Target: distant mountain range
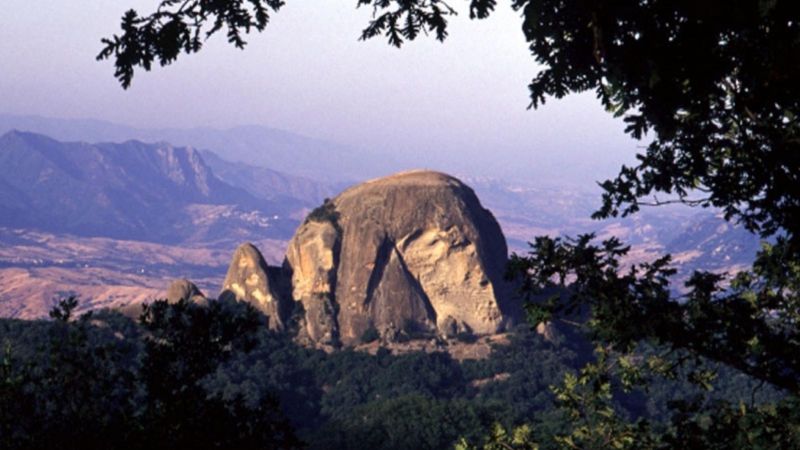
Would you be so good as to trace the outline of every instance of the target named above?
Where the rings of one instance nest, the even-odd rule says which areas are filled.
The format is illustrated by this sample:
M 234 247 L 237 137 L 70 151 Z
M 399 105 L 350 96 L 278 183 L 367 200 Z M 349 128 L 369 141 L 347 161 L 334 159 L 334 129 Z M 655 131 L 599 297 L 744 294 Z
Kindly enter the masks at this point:
M 62 142 L 46 135 L 14 130 L 0 136 L 0 316 L 38 317 L 46 313 L 50 299 L 65 292 L 81 294 L 87 307 L 139 301 L 153 295 L 173 277 L 193 278 L 210 295 L 219 287 L 231 254 L 241 242 L 256 241 L 271 264 L 281 264 L 289 238 L 310 210 L 340 193 L 350 182 L 341 179 L 299 175 L 307 163 L 301 147 L 295 162 L 284 161 L 286 172 L 269 165 L 266 152 L 261 165 L 232 160 L 215 152 L 163 142 L 149 144 L 133 140 L 116 143 Z M 592 231 L 600 238 L 616 236 L 633 247 L 627 262 L 649 261 L 667 252 L 672 253 L 679 272 L 677 286 L 694 270 L 736 271 L 748 266 L 760 245 L 759 239 L 710 210 L 676 207 L 647 209 L 628 218 L 593 222 L 589 217 L 600 201 L 596 192 L 522 184 L 499 179 L 464 179 L 485 206 L 496 216 L 512 252 L 525 253 L 528 242 L 538 235 L 571 236 Z M 128 131 L 99 121 L 81 121 L 73 129 L 68 122 L 31 120 L 37 124 L 48 123 L 61 137 L 94 134 L 106 138 Z M 326 156 L 341 160 L 338 164 L 348 167 L 359 155 L 345 152 Z M 312 172 L 324 170 L 325 159 L 310 164 Z
M 298 202 L 304 206 L 311 208 L 318 206 L 324 198 L 332 197 L 352 183 L 344 182 L 322 182 L 301 176 L 291 175 L 271 169 L 244 163 L 225 160 L 215 153 L 204 149 L 200 154 L 206 163 L 220 179 L 233 186 L 239 187 L 260 198 L 281 202 Z
M 292 233 L 298 221 L 287 218 L 303 203 L 298 200 L 283 197 L 283 202 L 257 197 L 244 189 L 224 182 L 215 176 L 198 151 L 188 147 L 174 147 L 167 143 L 147 144 L 136 141 L 113 144 L 63 143 L 39 134 L 11 131 L 0 138 L 0 226 L 88 236 L 98 236 L 159 242 L 205 241 L 236 236 L 247 238 L 256 233 L 264 237 L 286 237 Z
M 141 129 L 94 119 L 62 119 L 0 114 L 0 134 L 13 130 L 21 130 L 43 134 L 62 141 L 105 142 L 122 142 L 130 140 L 139 140 L 145 142 L 168 142 L 177 146 L 191 146 L 198 149 L 212 151 L 227 160 L 330 182 L 355 181 L 391 173 L 400 169 L 399 165 L 386 155 L 308 137 L 285 131 L 262 126 L 241 126 L 229 129 L 217 129 L 205 127 L 186 129 L 169 128 L 161 129 Z

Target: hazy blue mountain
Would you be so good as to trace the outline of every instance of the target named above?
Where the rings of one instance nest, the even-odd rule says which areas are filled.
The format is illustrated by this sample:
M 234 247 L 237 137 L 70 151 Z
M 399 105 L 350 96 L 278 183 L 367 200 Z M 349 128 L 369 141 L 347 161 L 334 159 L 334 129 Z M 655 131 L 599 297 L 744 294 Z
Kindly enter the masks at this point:
M 200 152 L 205 161 L 217 177 L 229 184 L 246 190 L 255 196 L 280 202 L 287 199 L 302 202 L 305 206 L 313 208 L 322 203 L 324 199 L 337 195 L 348 183 L 323 182 L 304 177 L 292 175 L 262 167 L 252 165 L 240 162 L 227 161 L 209 150 L 204 150 Z
M 175 147 L 167 143 L 150 144 L 134 141 L 117 144 L 64 143 L 39 134 L 11 131 L 0 138 L 0 226 L 69 233 L 85 236 L 101 236 L 162 242 L 220 238 L 258 232 L 262 236 L 284 237 L 292 232 L 297 222 L 283 218 L 299 207 L 296 201 L 280 203 L 259 198 L 216 177 L 196 150 L 186 147 Z
M 387 174 L 396 170 L 400 167 L 384 155 L 377 155 L 371 152 L 263 126 L 242 126 L 223 130 L 205 127 L 186 129 L 140 129 L 93 119 L 60 119 L 0 114 L 0 134 L 14 129 L 44 134 L 63 141 L 106 142 L 120 142 L 134 139 L 146 142 L 156 142 L 165 141 L 177 146 L 191 146 L 199 149 L 210 150 L 225 159 L 324 181 L 356 181 Z

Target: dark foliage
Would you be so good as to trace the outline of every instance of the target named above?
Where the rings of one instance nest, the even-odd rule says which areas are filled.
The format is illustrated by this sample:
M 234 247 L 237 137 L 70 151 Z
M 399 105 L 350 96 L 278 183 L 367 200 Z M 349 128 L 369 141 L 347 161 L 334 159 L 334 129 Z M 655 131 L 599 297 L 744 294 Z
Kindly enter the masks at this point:
M 3 368 L 3 387 L 0 393 L 0 409 L 2 417 L 0 444 L 1 448 L 51 448 L 59 446 L 78 448 L 124 448 L 125 437 L 129 435 L 128 420 L 134 404 L 142 399 L 133 375 L 137 365 L 137 357 L 140 347 L 135 334 L 135 330 L 110 321 L 106 323 L 103 315 L 86 315 L 73 322 L 66 322 L 76 303 L 64 300 L 52 315 L 59 319 L 51 323 L 29 325 L 19 322 L 6 325 L 6 329 L 16 328 L 19 334 L 14 341 L 4 339 L 6 347 Z M 18 351 L 19 341 L 24 342 L 27 351 Z
M 374 355 L 346 350 L 330 354 L 297 346 L 287 337 L 266 330 L 261 317 L 245 304 L 211 302 L 208 308 L 183 302 L 174 305 L 158 302 L 147 308 L 139 325 L 116 313 L 99 312 L 67 322 L 59 320 L 47 322 L 0 321 L 0 340 L 6 347 L 0 366 L 0 435 L 2 448 L 46 448 L 57 444 L 88 448 L 298 448 L 292 428 L 314 449 L 364 448 L 409 449 L 450 447 L 461 438 L 477 443 L 495 422 L 507 427 L 531 422 L 536 440 L 542 443 L 564 430 L 568 422 L 556 406 L 550 386 L 558 383 L 565 374 L 592 360 L 589 342 L 559 334 L 551 343 L 523 327 L 510 336 L 510 345 L 497 346 L 489 359 L 458 363 L 445 353 L 393 355 L 386 349 Z M 650 385 L 646 395 L 618 396 L 617 406 L 632 417 L 645 417 L 666 425 L 674 412 L 666 406 L 667 401 L 683 399 L 675 419 L 681 427 L 702 426 L 681 411 L 699 407 L 693 398 L 699 391 L 685 382 L 661 379 Z M 720 391 L 711 398 L 749 401 L 757 383 L 723 369 L 714 384 Z M 758 392 L 753 408 L 777 396 L 771 389 Z M 766 409 L 760 411 L 765 422 L 775 415 Z
M 795 393 L 800 389 L 800 349 L 793 305 L 796 301 L 798 277 L 798 268 L 776 274 L 770 262 L 781 247 L 770 247 L 762 253 L 752 273 L 741 273 L 731 288 L 720 292 L 721 275 L 697 272 L 686 284 L 689 292 L 679 299 L 673 298 L 668 278 L 674 271 L 670 269 L 668 257 L 622 270 L 619 261 L 629 249 L 613 238 L 598 245 L 592 242 L 593 236 L 585 235 L 573 241 L 538 237 L 527 257 L 512 257 L 512 270 L 523 277 L 526 291 L 533 293 L 557 283 L 563 285 L 571 278 L 571 296 L 555 296 L 549 301 L 529 304 L 528 309 L 535 321 L 549 320 L 587 305 L 591 308 L 591 329 L 596 339 L 614 344 L 618 350 L 629 351 L 644 339 L 653 339 L 659 344 L 690 351 L 694 354 L 723 362 L 754 377 Z M 760 285 L 755 291 L 756 279 Z
M 248 404 L 242 396 L 223 398 L 208 392 L 200 382 L 234 355 L 251 351 L 256 346 L 258 330 L 266 326 L 265 318 L 247 303 L 214 301 L 202 306 L 184 300 L 174 304 L 157 302 L 145 308 L 140 321 L 146 333 L 145 350 L 140 373 L 147 392 L 146 409 L 143 415 L 143 426 L 148 432 L 144 447 L 159 445 L 165 448 L 298 448 L 299 444 L 282 416 L 278 404 L 273 398 L 264 396 L 259 402 Z
M 371 327 L 364 331 L 361 337 L 361 342 L 366 343 L 370 343 L 376 341 L 380 339 L 380 335 L 378 331 L 375 327 Z
M 239 48 L 244 48 L 246 43 L 242 35 L 254 30 L 263 31 L 268 23 L 271 11 L 277 11 L 285 3 L 280 0 L 227 0 L 223 1 L 181 0 L 165 0 L 160 2 L 156 12 L 148 16 L 141 16 L 134 10 L 127 11 L 121 21 L 122 35 L 116 35 L 102 40 L 104 47 L 97 57 L 98 60 L 114 57 L 116 70 L 115 75 L 124 87 L 129 87 L 133 77 L 135 66 L 149 71 L 156 60 L 162 66 L 173 63 L 181 52 L 192 53 L 199 51 L 203 45 L 203 41 L 224 28 L 229 42 Z
M 275 400 L 267 396 L 255 405 L 246 404 L 241 398 L 223 399 L 204 390 L 200 382 L 232 355 L 247 351 L 255 342 L 254 333 L 264 322 L 251 307 L 214 301 L 205 308 L 185 302 L 171 304 L 161 301 L 146 307 L 140 327 L 116 313 L 86 314 L 73 321 L 68 321 L 77 302 L 64 300 L 53 312 L 54 322 L 4 322 L 1 334 L 6 345 L 0 384 L 0 447 L 5 449 L 58 448 L 152 449 L 157 448 L 300 448 L 299 444 Z

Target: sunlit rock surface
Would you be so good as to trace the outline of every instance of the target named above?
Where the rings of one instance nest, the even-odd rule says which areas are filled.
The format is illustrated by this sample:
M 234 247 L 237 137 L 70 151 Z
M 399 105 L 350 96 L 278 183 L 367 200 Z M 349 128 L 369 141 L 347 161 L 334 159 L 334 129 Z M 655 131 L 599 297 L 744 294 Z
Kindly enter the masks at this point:
M 249 243 L 245 243 L 238 247 L 233 257 L 224 281 L 220 299 L 234 299 L 251 303 L 269 318 L 269 328 L 275 330 L 283 330 L 285 326 L 285 317 L 290 306 L 285 298 L 280 293 L 280 274 L 275 270 L 269 268 L 262 255 L 256 247 Z

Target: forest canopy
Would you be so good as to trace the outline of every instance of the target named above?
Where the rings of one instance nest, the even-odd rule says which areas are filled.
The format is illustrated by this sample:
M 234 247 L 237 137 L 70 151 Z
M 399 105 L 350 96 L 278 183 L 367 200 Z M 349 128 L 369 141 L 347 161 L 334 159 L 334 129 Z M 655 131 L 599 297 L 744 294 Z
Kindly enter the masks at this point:
M 72 313 L 75 304 L 64 302 L 50 321 L 0 320 L 0 342 L 5 347 L 0 358 L 0 446 L 4 449 L 51 448 L 58 445 L 79 448 L 226 448 L 397 449 L 417 450 L 451 448 L 459 441 L 466 445 L 481 445 L 492 427 L 510 428 L 527 424 L 528 437 L 546 448 L 558 448 L 552 436 L 567 433 L 569 421 L 548 386 L 559 384 L 562 377 L 581 368 L 591 357 L 591 345 L 584 339 L 557 333 L 548 339 L 523 326 L 509 335 L 509 343 L 498 345 L 487 359 L 458 361 L 445 352 L 393 354 L 387 347 L 372 354 L 350 349 L 331 353 L 300 346 L 288 336 L 269 331 L 264 325 L 266 319 L 244 303 L 211 300 L 206 306 L 158 301 L 147 307 L 138 322 L 113 311 L 95 311 L 76 318 Z M 659 379 L 645 389 L 614 396 L 613 405 L 626 415 L 666 425 L 669 420 L 668 400 L 699 395 L 704 391 L 684 380 Z M 756 406 L 776 401 L 781 394 L 767 387 L 750 396 L 758 381 L 723 368 L 707 401 L 730 399 Z M 644 349 L 642 354 L 653 354 L 653 349 Z

